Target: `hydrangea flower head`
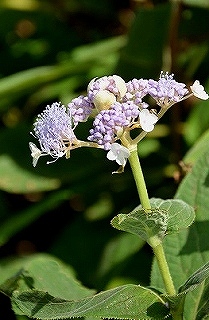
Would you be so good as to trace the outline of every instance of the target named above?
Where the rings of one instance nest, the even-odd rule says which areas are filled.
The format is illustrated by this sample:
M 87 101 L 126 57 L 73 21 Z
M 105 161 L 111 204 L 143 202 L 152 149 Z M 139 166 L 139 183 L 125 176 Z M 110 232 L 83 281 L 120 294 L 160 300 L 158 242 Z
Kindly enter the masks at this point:
M 149 88 L 148 92 L 156 101 L 159 106 L 163 107 L 168 108 L 174 104 L 182 100 L 187 93 L 188 93 L 188 89 L 187 89 L 185 84 L 184 83 L 180 83 L 174 80 L 173 77 L 174 75 L 167 72 L 165 73 L 161 72 L 161 74 L 159 80 L 157 81 L 150 79 L 148 83 L 149 83 Z
M 63 156 L 66 151 L 67 145 L 73 142 L 76 138 L 73 131 L 72 126 L 72 121 L 71 117 L 67 114 L 65 106 L 64 106 L 59 103 L 54 103 L 50 106 L 48 105 L 44 111 L 40 114 L 38 116 L 34 124 L 34 135 L 39 141 L 41 149 L 41 153 L 50 155 L 56 159 Z M 38 147 L 36 151 L 34 146 L 30 145 L 32 153 L 33 159 L 38 158 Z
M 203 100 L 207 100 L 209 97 L 209 95 L 205 92 L 204 88 L 197 79 L 193 84 L 194 85 L 190 86 L 191 89 L 193 94 L 198 98 L 202 99 Z

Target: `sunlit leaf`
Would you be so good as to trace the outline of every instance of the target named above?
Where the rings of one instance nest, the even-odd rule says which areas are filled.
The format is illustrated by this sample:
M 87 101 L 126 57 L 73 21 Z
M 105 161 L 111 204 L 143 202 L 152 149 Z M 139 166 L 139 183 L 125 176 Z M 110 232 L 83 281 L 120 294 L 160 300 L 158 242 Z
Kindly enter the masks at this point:
M 14 311 L 18 313 L 19 309 L 25 314 L 32 318 L 45 319 L 65 319 L 73 317 L 94 316 L 103 318 L 128 319 L 151 320 L 164 319 L 165 316 L 168 315 L 169 311 L 159 296 L 150 290 L 136 285 L 126 285 L 102 292 L 92 297 L 91 297 L 76 301 L 70 301 L 54 297 L 47 293 L 42 291 L 33 290 L 20 293 L 15 291 L 12 300 Z
M 52 256 L 45 254 L 37 254 L 26 257 L 25 259 L 17 259 L 16 264 L 17 271 L 11 276 L 11 271 L 13 268 L 12 261 L 6 263 L 0 267 L 5 277 L 7 273 L 7 277 L 9 278 L 0 284 L 0 289 L 3 293 L 11 295 L 13 290 L 17 290 L 20 292 L 30 289 L 34 289 L 41 290 L 45 291 L 52 295 L 60 297 L 64 299 L 76 300 L 93 295 L 94 291 L 89 289 L 85 287 L 76 279 L 75 274 L 72 268 L 68 266 L 63 263 L 58 259 Z M 8 267 L 9 271 L 6 271 Z

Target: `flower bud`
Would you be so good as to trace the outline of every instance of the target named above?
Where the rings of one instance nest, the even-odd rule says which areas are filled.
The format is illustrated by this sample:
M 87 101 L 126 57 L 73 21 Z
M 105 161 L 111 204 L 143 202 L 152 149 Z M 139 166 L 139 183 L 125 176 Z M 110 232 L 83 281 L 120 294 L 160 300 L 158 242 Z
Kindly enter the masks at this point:
M 94 97 L 93 102 L 95 106 L 98 111 L 105 110 L 109 109 L 111 105 L 115 103 L 116 102 L 116 98 L 114 94 L 106 90 L 99 90 Z
M 120 95 L 120 98 L 123 98 L 125 95 L 127 91 L 126 83 L 125 82 L 121 77 L 117 75 L 113 75 L 112 77 L 114 80 L 116 86 Z

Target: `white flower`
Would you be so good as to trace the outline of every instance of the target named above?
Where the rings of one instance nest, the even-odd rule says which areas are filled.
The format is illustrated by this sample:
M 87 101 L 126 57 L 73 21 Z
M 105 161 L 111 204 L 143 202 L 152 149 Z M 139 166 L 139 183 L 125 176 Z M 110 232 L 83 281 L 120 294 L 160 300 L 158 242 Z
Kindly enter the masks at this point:
M 151 113 L 149 110 L 145 109 L 144 109 L 140 112 L 139 116 L 141 128 L 146 132 L 149 132 L 153 130 L 154 128 L 154 124 L 157 122 L 158 118 L 155 114 Z
M 191 89 L 195 97 L 196 96 L 198 98 L 199 98 L 203 100 L 207 100 L 209 97 L 209 95 L 205 92 L 204 88 L 197 79 L 192 86 L 190 86 Z
M 127 159 L 130 155 L 130 154 L 129 150 L 125 147 L 117 143 L 113 143 L 110 150 L 107 154 L 107 158 L 112 161 L 115 161 L 120 165 L 124 167 L 126 163 Z
M 31 155 L 33 159 L 33 166 L 35 167 L 37 163 L 39 158 L 42 154 L 42 152 L 34 143 L 30 142 L 29 143 L 29 147 L 31 151 Z

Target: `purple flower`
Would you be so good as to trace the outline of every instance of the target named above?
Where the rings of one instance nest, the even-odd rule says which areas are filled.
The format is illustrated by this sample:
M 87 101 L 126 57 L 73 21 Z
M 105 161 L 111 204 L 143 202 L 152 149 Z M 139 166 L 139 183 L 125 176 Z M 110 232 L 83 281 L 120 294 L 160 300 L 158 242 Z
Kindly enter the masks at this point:
M 149 87 L 148 92 L 156 101 L 159 106 L 163 107 L 168 108 L 172 105 L 182 100 L 187 93 L 188 93 L 188 89 L 187 89 L 185 84 L 184 83 L 180 83 L 174 80 L 173 78 L 173 74 L 168 75 L 168 72 L 164 73 L 162 71 L 160 77 L 158 81 L 151 79 L 148 81 Z
M 90 130 L 90 135 L 88 138 L 88 140 L 96 142 L 104 147 L 105 150 L 109 150 L 111 148 L 111 144 L 117 140 L 119 136 L 123 133 L 123 130 L 131 125 L 139 115 L 139 110 L 137 105 L 132 102 L 122 103 L 116 102 L 110 109 L 106 110 L 102 110 L 95 118 L 93 125 L 93 129 Z
M 56 159 L 65 155 L 67 146 L 73 142 L 76 138 L 73 131 L 72 126 L 72 122 L 71 117 L 67 114 L 65 106 L 61 105 L 62 104 L 56 102 L 50 106 L 48 105 L 44 111 L 40 114 L 38 116 L 34 124 L 34 135 L 39 141 L 41 149 L 41 153 L 45 155 L 48 154 L 52 156 L 52 157 Z M 38 151 L 33 148 L 32 155 L 37 158 L 40 156 L 40 152 L 38 155 Z
M 127 83 L 126 84 L 127 91 L 124 97 L 123 96 L 123 101 L 132 101 L 136 104 L 140 104 L 142 102 L 142 98 L 147 95 L 149 87 L 148 82 L 148 80 L 144 79 L 135 79 L 134 77 L 134 79 L 130 81 Z
M 67 111 L 70 116 L 71 116 L 75 125 L 76 125 L 80 122 L 85 122 L 88 118 L 91 113 L 94 106 L 86 96 L 85 96 L 82 95 L 78 97 L 73 99 L 68 105 Z

